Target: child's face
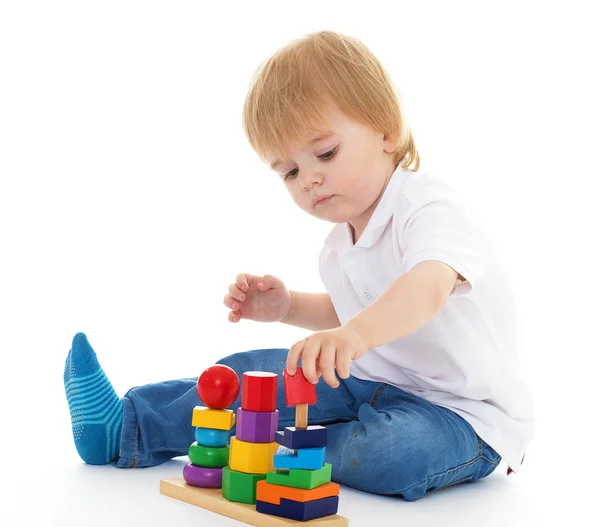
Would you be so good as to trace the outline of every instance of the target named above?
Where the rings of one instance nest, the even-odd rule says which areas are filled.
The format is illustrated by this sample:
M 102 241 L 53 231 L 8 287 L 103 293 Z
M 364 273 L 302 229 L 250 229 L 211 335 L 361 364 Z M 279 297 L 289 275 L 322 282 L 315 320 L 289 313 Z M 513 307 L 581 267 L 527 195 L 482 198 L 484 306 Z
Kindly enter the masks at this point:
M 302 147 L 291 147 L 286 150 L 287 158 L 273 162 L 272 167 L 284 181 L 287 188 L 296 204 L 304 210 L 317 218 L 337 223 L 350 222 L 359 235 L 366 225 L 395 168 L 393 161 L 393 154 L 396 144 L 381 133 L 349 119 L 336 107 L 329 112 L 328 126 L 329 134 L 315 141 L 314 138 L 306 138 Z

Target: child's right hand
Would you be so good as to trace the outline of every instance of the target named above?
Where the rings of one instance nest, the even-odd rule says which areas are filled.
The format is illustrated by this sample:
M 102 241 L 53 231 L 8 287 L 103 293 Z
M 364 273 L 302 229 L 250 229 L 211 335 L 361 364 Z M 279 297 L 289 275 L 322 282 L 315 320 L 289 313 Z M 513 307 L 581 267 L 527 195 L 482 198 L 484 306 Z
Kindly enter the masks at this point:
M 259 276 L 248 274 L 239 274 L 236 279 L 236 283 L 229 286 L 229 291 L 224 298 L 224 305 L 232 310 L 228 313 L 228 320 L 235 323 L 239 322 L 243 318 L 263 322 L 278 322 L 287 316 L 291 308 L 291 295 L 281 280 L 271 275 Z

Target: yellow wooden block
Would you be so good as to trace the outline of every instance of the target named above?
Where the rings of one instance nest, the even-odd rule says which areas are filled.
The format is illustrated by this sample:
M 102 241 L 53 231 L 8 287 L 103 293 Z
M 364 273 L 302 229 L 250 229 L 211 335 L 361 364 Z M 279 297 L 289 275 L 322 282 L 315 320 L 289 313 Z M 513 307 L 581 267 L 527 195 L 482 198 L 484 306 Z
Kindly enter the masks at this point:
M 193 411 L 192 420 L 192 426 L 203 428 L 210 428 L 222 430 L 229 430 L 235 425 L 235 414 L 233 410 L 223 409 L 214 409 L 200 406 L 196 406 Z
M 279 446 L 277 442 L 263 443 L 252 443 L 239 440 L 235 437 L 231 437 L 230 442 L 230 446 L 229 465 L 231 470 L 240 472 L 258 474 L 265 474 L 274 470 L 273 461 L 274 456 Z

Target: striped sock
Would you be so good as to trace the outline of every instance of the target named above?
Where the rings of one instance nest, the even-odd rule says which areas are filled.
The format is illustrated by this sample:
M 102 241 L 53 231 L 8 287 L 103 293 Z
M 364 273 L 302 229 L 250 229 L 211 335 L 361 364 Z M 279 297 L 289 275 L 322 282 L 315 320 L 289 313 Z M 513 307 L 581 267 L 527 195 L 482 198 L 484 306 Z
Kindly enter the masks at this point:
M 123 412 L 122 403 L 100 365 L 94 352 L 85 334 L 79 332 L 74 338 L 66 361 L 64 373 L 64 384 L 71 417 L 74 440 L 79 455 L 86 463 L 95 465 L 106 464 L 117 457 L 119 453 Z

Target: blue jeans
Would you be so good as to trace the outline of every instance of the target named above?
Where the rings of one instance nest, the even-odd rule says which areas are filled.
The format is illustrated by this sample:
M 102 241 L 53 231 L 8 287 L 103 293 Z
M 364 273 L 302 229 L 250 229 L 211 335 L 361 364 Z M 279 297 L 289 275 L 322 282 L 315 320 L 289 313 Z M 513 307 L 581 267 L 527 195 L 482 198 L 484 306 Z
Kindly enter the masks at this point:
M 489 476 L 500 463 L 501 457 L 476 434 L 471 425 L 452 411 L 432 404 L 423 399 L 387 384 L 351 378 L 341 380 L 338 389 L 332 389 L 321 379 L 317 386 L 317 404 L 309 407 L 309 424 L 327 425 L 328 435 L 326 462 L 332 464 L 332 481 L 364 491 L 386 495 L 399 495 L 409 501 L 416 500 L 427 492 L 463 482 L 471 482 Z M 174 457 L 187 455 L 189 447 L 195 439 L 191 419 L 192 409 L 201 403 L 196 390 L 197 377 L 152 384 L 131 389 L 123 399 L 124 412 L 120 456 L 113 464 L 117 467 L 144 467 L 158 465 Z M 264 349 L 235 354 L 218 361 L 233 368 L 241 378 L 245 371 L 268 371 L 280 374 L 277 407 L 279 411 L 279 429 L 295 425 L 295 408 L 286 408 L 283 386 L 283 375 L 288 349 Z M 241 394 L 230 408 L 235 409 L 240 405 Z

